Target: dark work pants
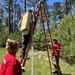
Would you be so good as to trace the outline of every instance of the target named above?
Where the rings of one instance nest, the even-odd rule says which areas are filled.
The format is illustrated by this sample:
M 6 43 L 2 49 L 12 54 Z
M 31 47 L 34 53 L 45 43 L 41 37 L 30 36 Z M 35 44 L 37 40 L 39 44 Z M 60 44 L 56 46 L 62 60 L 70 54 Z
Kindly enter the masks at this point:
M 55 68 L 60 70 L 59 61 L 59 56 L 55 56 L 56 62 L 55 66 L 54 64 Z
M 28 35 L 23 35 L 22 38 L 22 50 L 20 56 L 23 60 L 24 58 L 27 46 L 29 42 L 30 34 L 26 34 Z

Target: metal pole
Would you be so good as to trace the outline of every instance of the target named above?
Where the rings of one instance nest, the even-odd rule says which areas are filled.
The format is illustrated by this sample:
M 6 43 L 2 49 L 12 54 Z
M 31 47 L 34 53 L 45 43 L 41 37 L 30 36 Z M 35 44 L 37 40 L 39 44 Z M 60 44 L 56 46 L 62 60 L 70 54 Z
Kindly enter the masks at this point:
M 34 32 L 33 27 L 32 25 L 31 29 L 32 27 L 32 46 L 31 44 L 32 48 L 31 46 L 32 52 L 32 66 L 31 71 L 32 69 L 31 75 L 34 75 L 34 49 L 33 38 L 33 30 Z M 35 11 L 35 2 L 33 5 L 34 10 L 32 11 Z M 34 14 L 32 12 L 32 19 L 34 19 Z M 33 23 L 31 24 L 33 25 Z
M 31 75 L 34 75 L 34 54 L 33 47 L 34 49 L 33 44 L 33 26 L 30 28 L 32 29 L 32 42 L 31 46 L 32 54 L 32 66 L 31 71 L 32 69 Z M 32 16 L 32 18 L 33 18 L 33 17 Z M 33 22 L 32 24 L 33 25 Z
M 31 75 L 34 75 L 34 51 L 33 51 L 33 39 L 32 39 L 32 46 L 31 46 L 31 49 L 32 49 L 32 69 L 31 70 L 32 70 L 32 72 Z M 33 37 L 32 37 L 33 38 Z

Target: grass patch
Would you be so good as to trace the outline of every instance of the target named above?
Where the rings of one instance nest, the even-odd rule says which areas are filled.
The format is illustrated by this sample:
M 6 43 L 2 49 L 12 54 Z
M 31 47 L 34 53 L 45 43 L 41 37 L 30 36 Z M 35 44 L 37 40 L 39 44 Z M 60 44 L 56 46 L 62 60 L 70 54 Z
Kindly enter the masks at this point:
M 34 75 L 51 75 L 50 72 L 48 61 L 47 56 L 47 52 L 45 51 L 41 52 L 43 51 L 34 51 Z M 64 61 L 60 59 L 60 64 L 61 70 L 63 74 L 64 75 L 75 75 L 75 64 L 72 66 L 67 63 Z M 26 73 L 25 71 L 22 75 L 31 75 L 32 69 L 32 60 L 31 55 L 32 57 L 31 49 L 28 56 L 29 58 L 30 56 L 30 59 L 26 61 L 26 66 L 25 66 L 27 70 L 26 69 Z M 6 52 L 6 49 L 4 48 L 0 48 L 0 65 L 2 60 L 2 59 Z M 20 61 L 20 56 L 19 58 L 20 54 L 21 49 L 20 48 L 16 56 L 19 61 Z M 41 55 L 41 59 L 39 59 L 39 55 Z

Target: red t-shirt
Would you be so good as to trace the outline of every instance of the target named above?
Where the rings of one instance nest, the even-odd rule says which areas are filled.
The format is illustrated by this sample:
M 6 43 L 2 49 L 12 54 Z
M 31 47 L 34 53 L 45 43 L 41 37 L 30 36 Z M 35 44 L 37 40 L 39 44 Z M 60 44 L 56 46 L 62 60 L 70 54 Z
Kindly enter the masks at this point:
M 0 73 L 1 73 L 1 65 L 0 67 Z M 0 74 L 0 75 L 1 75 L 1 74 Z
M 59 56 L 60 54 L 60 50 L 57 49 L 61 49 L 61 45 L 58 43 L 54 44 L 53 43 L 53 47 L 52 51 L 53 49 L 52 56 Z
M 21 68 L 21 66 L 19 62 L 16 58 L 16 57 L 12 55 L 9 53 L 7 53 L 3 59 L 1 67 L 1 69 L 0 73 L 1 71 L 0 75 L 22 75 Z

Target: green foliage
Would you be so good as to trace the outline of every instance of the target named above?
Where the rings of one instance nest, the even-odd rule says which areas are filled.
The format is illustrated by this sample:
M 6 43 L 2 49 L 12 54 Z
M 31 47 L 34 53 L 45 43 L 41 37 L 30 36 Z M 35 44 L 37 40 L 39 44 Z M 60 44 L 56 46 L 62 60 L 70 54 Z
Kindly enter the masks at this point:
M 0 45 L 1 47 L 5 47 L 5 44 L 8 37 L 8 31 L 7 30 L 8 28 L 4 29 L 0 32 Z
M 75 44 L 74 44 L 74 41 L 75 41 L 75 28 L 74 27 L 75 26 L 75 22 L 74 21 L 75 21 L 75 19 L 73 18 L 73 16 L 71 15 L 69 16 L 67 16 L 62 21 L 59 27 L 60 30 L 58 30 L 59 31 L 59 34 L 61 32 L 61 35 L 62 37 L 61 38 L 62 40 L 61 41 L 62 41 L 62 45 L 64 50 L 68 52 L 66 52 L 66 56 L 73 56 L 75 54 L 74 48 L 75 49 Z M 60 30 L 62 30 L 60 31 Z M 59 35 L 60 35 L 60 34 Z M 65 48 L 64 48 L 65 47 Z
M 21 32 L 14 31 L 16 32 L 11 33 L 8 38 L 14 39 L 14 40 L 18 41 L 19 45 L 20 48 L 21 46 L 21 41 L 22 37 Z
M 42 49 L 43 50 L 45 46 L 44 42 L 45 44 L 44 39 L 44 35 L 41 28 L 39 26 L 35 31 L 33 39 L 34 41 L 34 48 L 40 50 Z
M 21 47 L 21 32 L 17 32 L 17 31 L 14 32 L 9 35 L 8 32 L 8 28 L 4 29 L 2 29 L 4 30 L 0 32 L 0 47 L 5 47 L 6 41 L 8 38 L 13 39 L 19 42 L 19 46 Z

